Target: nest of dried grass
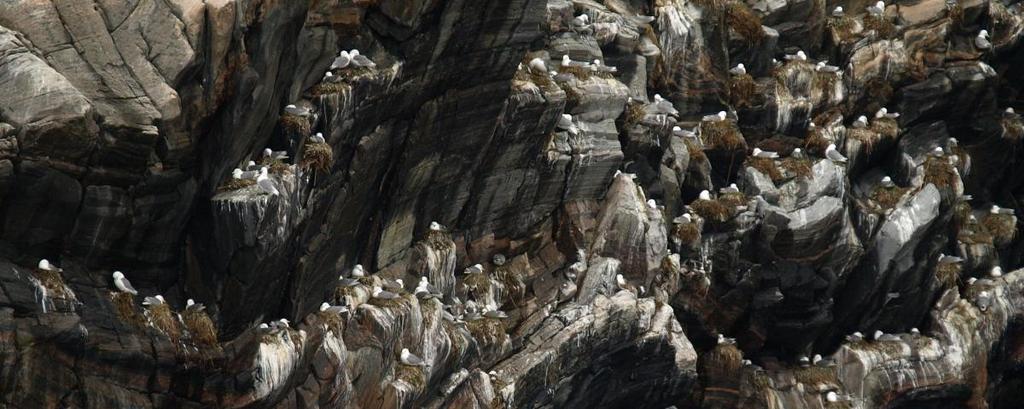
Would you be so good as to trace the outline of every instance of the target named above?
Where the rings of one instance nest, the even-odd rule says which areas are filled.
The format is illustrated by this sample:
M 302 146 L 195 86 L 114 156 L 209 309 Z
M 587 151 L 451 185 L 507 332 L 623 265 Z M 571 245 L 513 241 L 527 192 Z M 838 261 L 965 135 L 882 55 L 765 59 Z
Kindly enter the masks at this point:
M 813 176 L 813 163 L 810 159 L 804 158 L 787 157 L 787 158 L 782 159 L 780 166 L 783 169 L 787 172 L 797 177 L 802 177 L 804 178 Z
M 899 125 L 895 119 L 887 118 L 876 118 L 871 122 L 870 129 L 879 134 L 882 138 L 895 139 L 899 133 Z
M 476 299 L 481 299 L 482 296 L 488 293 L 491 289 L 491 281 L 486 273 L 481 273 L 479 274 L 470 274 L 466 275 L 463 282 L 468 294 L 472 295 Z
M 257 182 L 253 179 L 238 179 L 230 178 L 219 186 L 217 189 L 218 194 L 219 193 L 238 190 L 254 185 Z
M 802 367 L 794 368 L 793 373 L 795 379 L 799 382 L 809 386 L 813 386 L 822 384 L 829 385 L 838 385 L 838 380 L 836 367 L 821 367 L 812 365 L 808 367 Z
M 1024 123 L 1018 118 L 1004 118 L 1000 121 L 1003 129 L 1002 137 L 1014 143 L 1018 142 L 1024 138 Z
M 140 328 L 145 328 L 145 319 L 136 308 L 134 295 L 123 292 L 113 292 L 111 295 L 111 301 L 114 307 L 115 312 L 121 322 L 131 327 Z
M 472 336 L 484 345 L 497 345 L 503 342 L 507 335 L 504 323 L 502 319 L 483 318 L 467 322 L 466 326 Z
M 280 159 L 262 158 L 259 162 L 261 166 L 265 166 L 268 167 L 268 173 L 275 174 L 286 174 L 291 172 L 290 165 Z
M 299 165 L 306 169 L 310 169 L 319 172 L 328 172 L 333 164 L 333 149 L 328 143 L 307 143 L 305 147 L 302 159 Z
M 308 135 L 311 130 L 311 125 L 308 118 L 285 113 L 280 117 L 280 121 L 283 128 L 299 135 Z
M 731 1 L 725 8 L 725 15 L 726 25 L 731 28 L 739 35 L 748 41 L 752 44 L 759 44 L 765 37 L 765 33 L 762 27 L 762 22 L 760 16 L 758 15 L 744 3 L 739 1 Z
M 711 149 L 736 150 L 745 149 L 746 143 L 744 138 L 738 127 L 732 121 L 726 120 L 716 120 L 714 121 L 705 121 L 701 123 L 700 127 L 703 144 Z
M 160 304 L 152 305 L 146 307 L 150 324 L 168 337 L 174 345 L 177 345 L 181 337 L 181 329 L 176 318 L 170 308 L 169 304 L 164 303 Z
M 832 17 L 828 18 L 828 24 L 840 40 L 844 42 L 855 38 L 857 25 L 855 19 L 849 16 L 839 17 L 840 18 Z
M 757 89 L 757 83 L 751 75 L 746 74 L 734 75 L 730 77 L 728 89 L 730 101 L 735 108 L 756 106 L 755 98 L 760 95 Z
M 217 347 L 218 343 L 218 339 L 217 330 L 212 321 L 204 311 L 193 309 L 189 310 L 187 309 L 182 317 L 186 328 L 189 332 L 192 343 L 199 348 Z
M 586 81 L 590 79 L 592 74 L 590 70 L 584 67 L 578 66 L 559 66 L 558 73 L 569 74 L 574 76 L 581 81 Z
M 426 386 L 426 378 L 423 367 L 404 365 L 398 365 L 395 376 L 395 380 L 402 381 L 412 386 L 412 390 L 416 391 L 423 390 Z
M 343 321 L 340 314 L 329 312 L 321 311 L 317 313 L 319 317 L 327 330 L 333 331 L 336 335 L 341 336 L 343 329 Z
M 878 204 L 881 209 L 890 209 L 895 207 L 898 203 L 910 189 L 897 186 L 889 187 L 879 186 L 871 193 L 871 199 Z
M 955 168 L 951 165 L 947 159 L 929 156 L 924 163 L 924 184 L 932 183 L 938 188 L 949 188 L 953 187 L 959 178 Z
M 868 107 L 867 111 L 874 111 L 883 106 L 887 105 L 894 93 L 894 90 L 891 84 L 883 78 L 877 77 L 868 81 L 865 85 L 865 94 L 871 102 Z
M 726 344 L 717 345 L 712 349 L 703 355 L 700 363 L 701 369 L 700 373 L 706 376 L 706 381 L 714 382 L 738 378 L 742 365 L 743 353 L 734 345 Z
M 428 231 L 426 239 L 429 245 L 435 250 L 454 249 L 454 243 L 447 231 L 441 230 L 443 231 Z
M 813 79 L 813 87 L 822 91 L 827 95 L 834 89 L 835 85 L 839 78 L 839 76 L 835 73 L 815 71 Z
M 692 3 L 696 5 L 706 11 L 712 12 L 716 12 L 724 10 L 725 5 L 725 0 L 692 0 Z
M 582 95 L 578 92 L 570 85 L 568 83 L 558 84 L 558 85 L 563 91 L 566 95 L 566 104 L 567 108 L 572 107 L 579 105 L 582 100 Z
M 824 156 L 826 149 L 832 142 L 828 139 L 824 137 L 824 133 L 820 128 L 816 128 L 809 131 L 805 140 L 804 146 L 804 150 L 819 156 Z
M 684 139 L 684 143 L 686 146 L 691 160 L 691 164 L 698 162 L 702 162 L 708 160 L 703 148 L 694 141 L 689 138 Z
M 746 165 L 755 169 L 767 176 L 774 182 L 777 183 L 785 178 L 782 173 L 776 165 L 774 159 L 765 158 L 749 157 L 747 160 Z
M 311 90 L 312 96 L 320 96 L 332 94 L 336 94 L 344 92 L 351 88 L 351 86 L 344 82 L 330 82 L 326 83 L 321 83 L 314 86 Z
M 674 229 L 673 234 L 682 244 L 691 246 L 700 242 L 701 238 L 701 233 L 697 223 L 692 221 L 691 223 L 681 224 L 677 225 Z
M 506 299 L 501 301 L 510 302 L 516 307 L 521 306 L 525 298 L 526 290 L 526 284 L 521 276 L 514 271 L 508 264 L 500 266 L 496 266 L 493 272 L 495 279 L 502 284 L 506 295 Z
M 870 31 L 874 30 L 880 39 L 892 39 L 897 33 L 897 28 L 891 21 L 883 16 L 874 16 L 869 14 L 864 16 L 864 31 Z
M 990 233 L 995 245 L 1004 245 L 1010 243 L 1016 235 L 1016 220 L 1015 215 L 995 214 L 988 213 L 980 221 L 985 230 Z
M 380 308 L 389 309 L 401 307 L 406 302 L 405 298 L 409 295 L 402 295 L 391 300 L 371 297 L 368 302 L 372 305 L 376 306 Z
M 731 212 L 729 207 L 717 200 L 706 200 L 698 199 L 690 204 L 690 208 L 698 215 L 706 220 L 718 223 L 723 223 L 729 220 L 731 216 Z
M 626 103 L 626 108 L 623 113 L 625 117 L 623 121 L 626 127 L 629 128 L 641 122 L 646 115 L 643 104 L 636 100 L 632 100 Z
M 975 244 L 994 245 L 994 238 L 992 234 L 988 232 L 984 226 L 978 223 L 969 223 L 961 228 L 957 238 L 960 242 L 971 245 Z
M 961 271 L 961 267 L 959 263 L 940 263 L 936 266 L 935 275 L 938 282 L 939 282 L 943 289 L 955 288 L 958 284 Z
M 33 274 L 46 289 L 48 294 L 51 298 L 72 299 L 75 297 L 62 278 L 59 271 L 47 270 L 35 268 L 37 269 L 33 269 Z
M 727 206 L 734 208 L 740 206 L 746 205 L 749 199 L 741 192 L 736 193 L 724 193 L 719 195 L 718 201 Z
M 860 142 L 864 147 L 864 153 L 872 153 L 877 144 L 881 139 L 881 135 L 871 129 L 865 128 L 850 128 L 847 132 L 847 138 Z

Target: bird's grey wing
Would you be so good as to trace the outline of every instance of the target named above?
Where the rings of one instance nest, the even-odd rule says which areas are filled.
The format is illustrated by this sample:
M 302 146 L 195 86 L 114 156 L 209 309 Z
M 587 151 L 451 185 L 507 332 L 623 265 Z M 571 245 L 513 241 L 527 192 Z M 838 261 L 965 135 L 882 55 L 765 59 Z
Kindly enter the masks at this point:
M 137 291 L 131 284 L 126 277 L 120 280 L 122 284 L 128 292 L 137 292 Z

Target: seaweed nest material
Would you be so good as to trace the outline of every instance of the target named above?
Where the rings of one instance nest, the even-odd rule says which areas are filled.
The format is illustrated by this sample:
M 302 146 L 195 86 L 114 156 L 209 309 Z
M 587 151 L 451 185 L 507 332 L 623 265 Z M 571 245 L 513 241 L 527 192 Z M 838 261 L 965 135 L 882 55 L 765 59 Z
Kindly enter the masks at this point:
M 325 143 L 308 143 L 305 147 L 303 156 L 300 165 L 305 169 L 310 169 L 319 172 L 328 172 L 333 164 L 333 150 L 329 144 Z
M 744 194 L 740 192 L 735 193 L 723 193 L 719 195 L 718 201 L 723 204 L 729 207 L 733 208 L 741 206 L 746 205 L 749 199 Z
M 823 384 L 833 386 L 839 384 L 835 367 L 812 366 L 795 368 L 793 372 L 794 378 L 799 382 L 812 387 Z
M 204 311 L 197 309 L 187 309 L 183 315 L 183 321 L 193 343 L 198 347 L 206 348 L 211 347 L 216 347 L 218 342 L 217 330 L 212 321 Z
M 824 137 L 824 133 L 820 127 L 818 127 L 809 131 L 805 140 L 804 147 L 807 152 L 820 156 L 824 156 L 825 150 L 833 142 Z
M 701 133 L 700 134 L 704 145 L 712 149 L 736 150 L 745 148 L 746 144 L 742 134 L 738 128 L 732 121 L 726 120 L 703 121 L 700 126 Z
M 744 3 L 739 1 L 731 1 L 725 8 L 725 14 L 726 24 L 742 37 L 754 45 L 759 44 L 765 37 L 765 33 L 762 27 L 762 22 L 760 17 L 748 6 Z
M 698 372 L 704 377 L 705 385 L 708 385 L 736 378 L 739 376 L 742 365 L 743 354 L 735 345 L 729 344 L 720 344 L 715 347 L 701 356 L 700 363 L 701 370 Z
M 558 73 L 569 74 L 574 76 L 581 81 L 586 81 L 590 79 L 592 72 L 588 68 L 580 66 L 559 66 Z
M 399 365 L 398 366 L 395 377 L 399 381 L 403 381 L 411 386 L 414 391 L 421 390 L 426 387 L 426 378 L 424 374 L 424 368 L 419 366 Z
M 991 235 L 995 244 L 1001 246 L 1010 243 L 1016 235 L 1016 216 L 1007 214 L 994 214 L 988 213 L 981 219 L 981 223 L 984 227 Z
M 688 138 L 684 138 L 684 143 L 687 148 L 691 161 L 690 160 L 691 166 L 697 162 L 703 162 L 708 160 L 703 148 L 695 141 Z

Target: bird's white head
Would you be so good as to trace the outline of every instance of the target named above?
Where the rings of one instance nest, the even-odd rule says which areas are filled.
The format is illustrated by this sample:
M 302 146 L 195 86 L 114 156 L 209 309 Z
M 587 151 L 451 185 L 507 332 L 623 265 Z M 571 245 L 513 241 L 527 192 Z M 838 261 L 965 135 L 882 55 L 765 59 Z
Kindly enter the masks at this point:
M 647 202 L 648 207 L 652 209 L 656 209 L 657 207 L 656 201 L 653 199 L 649 199 Z
M 994 277 L 998 277 L 1002 276 L 1003 272 L 1002 268 L 1000 266 L 996 266 L 991 269 L 990 274 L 990 275 Z
M 568 54 L 564 54 L 561 60 L 563 65 L 568 65 L 571 61 L 571 59 Z
M 38 268 L 42 270 L 51 270 L 51 266 L 47 259 L 41 259 L 38 263 Z
M 167 302 L 166 301 L 165 298 L 161 295 L 157 295 L 154 297 L 163 303 Z
M 326 78 L 330 78 L 334 76 L 332 72 L 328 71 L 327 71 L 324 76 Z
M 562 119 L 572 122 L 573 118 L 571 114 L 562 114 Z
M 798 154 L 802 153 L 802 152 L 801 148 L 794 148 L 792 152 L 794 154 Z
M 866 123 L 867 121 L 867 117 L 863 115 L 862 115 L 858 117 L 857 121 L 862 123 Z
M 725 120 L 727 117 L 727 113 L 724 111 L 719 111 L 717 115 L 720 121 L 721 120 Z
M 745 65 L 742 63 L 738 63 L 736 67 L 742 70 L 745 70 Z
M 263 151 L 263 156 L 268 157 L 272 155 L 273 151 L 269 148 L 265 148 Z
M 682 215 L 682 220 L 683 218 L 684 222 L 688 223 L 692 222 L 692 216 L 688 213 L 686 213 Z
M 807 58 L 806 54 L 801 50 L 797 52 L 797 58 L 801 60 L 806 60 Z
M 432 221 L 429 226 L 429 229 L 432 231 L 439 231 L 441 230 L 441 226 L 438 222 L 434 221 Z
M 876 7 L 882 10 L 884 10 L 886 6 L 884 1 L 877 1 L 875 5 Z
M 874 335 L 874 339 L 876 339 L 876 340 L 880 338 L 884 335 L 884 332 L 880 330 L 876 330 L 873 335 Z
M 755 147 L 753 150 L 752 154 L 755 156 L 756 156 L 762 153 L 762 150 L 758 148 Z
M 346 50 L 343 50 L 339 52 L 339 56 L 342 57 L 351 57 L 350 53 Z
M 884 176 L 881 181 L 883 184 L 887 184 L 892 183 L 891 177 L 889 176 Z
M 1012 107 L 1007 107 L 1005 110 L 1006 113 L 1010 114 L 1014 114 L 1015 112 L 1014 108 Z
M 989 34 L 987 30 L 983 29 L 978 33 L 978 37 L 984 38 L 988 38 Z
M 322 312 L 325 311 L 330 308 L 330 304 L 327 302 L 323 302 L 320 306 L 319 310 Z
M 836 145 L 833 143 L 832 143 L 828 145 L 826 149 L 826 152 L 831 151 L 836 151 Z
M 119 271 L 114 271 L 112 275 L 114 279 L 122 279 L 125 277 L 123 273 Z
M 408 358 L 411 354 L 408 348 L 402 348 L 401 352 L 401 356 L 403 359 Z
M 352 57 L 354 57 L 360 55 L 360 51 L 357 49 L 353 49 L 349 51 L 349 55 Z
M 838 6 L 834 9 L 834 13 L 840 14 L 844 12 L 844 10 L 842 6 Z
M 191 307 L 191 306 L 195 305 L 195 301 L 193 299 L 189 298 L 188 300 L 187 298 L 186 305 L 187 307 Z
M 659 94 L 655 94 L 654 96 L 654 100 L 655 102 L 659 102 L 664 101 L 664 98 Z
M 703 190 L 699 195 L 699 199 L 702 200 L 711 200 L 711 196 L 709 191 L 707 190 Z
M 280 323 L 286 327 L 290 326 L 289 325 L 289 320 L 285 319 L 286 318 L 281 318 L 279 321 Z
M 289 104 L 284 108 L 291 109 L 296 109 L 297 107 L 297 106 L 293 104 Z

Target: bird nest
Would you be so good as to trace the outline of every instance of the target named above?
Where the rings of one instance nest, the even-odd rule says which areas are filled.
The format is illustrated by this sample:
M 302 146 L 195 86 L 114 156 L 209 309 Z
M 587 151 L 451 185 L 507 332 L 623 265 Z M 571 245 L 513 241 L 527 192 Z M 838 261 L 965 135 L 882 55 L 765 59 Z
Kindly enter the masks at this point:
M 924 184 L 932 183 L 938 188 L 950 188 L 955 185 L 958 179 L 957 172 L 947 159 L 928 156 L 924 164 Z
M 430 230 L 427 234 L 426 240 L 433 249 L 437 250 L 450 249 L 454 249 L 455 246 L 448 232 L 443 230 L 439 231 Z
M 858 344 L 861 350 L 872 351 L 890 357 L 896 357 L 902 355 L 904 351 L 902 342 L 888 341 L 872 341 L 868 342 L 863 342 Z
M 895 119 L 887 118 L 875 118 L 871 124 L 870 129 L 879 134 L 882 138 L 893 139 L 897 137 L 899 133 L 899 125 Z
M 308 118 L 285 113 L 281 116 L 280 120 L 282 127 L 298 135 L 308 135 L 311 130 L 311 125 Z
M 871 200 L 877 203 L 879 207 L 883 210 L 894 208 L 898 203 L 910 189 L 896 186 L 890 187 L 879 186 L 871 193 Z
M 833 142 L 824 137 L 824 133 L 820 128 L 816 128 L 809 131 L 805 140 L 804 147 L 807 152 L 820 156 L 824 156 L 826 149 Z
M 1024 122 L 1023 122 L 1017 118 L 1008 118 L 1001 119 L 1001 123 L 1003 132 L 1002 137 L 1014 143 L 1018 142 L 1022 139 L 1024 139 Z
M 765 37 L 765 33 L 762 27 L 762 22 L 760 17 L 744 3 L 739 1 L 731 1 L 725 8 L 725 13 L 726 25 L 731 28 L 739 35 L 748 41 L 752 44 L 759 44 Z
M 189 333 L 193 344 L 199 347 L 213 347 L 217 346 L 218 340 L 217 330 L 209 316 L 203 311 L 193 309 L 189 310 L 187 309 L 183 315 L 183 321 Z
M 863 146 L 865 153 L 871 153 L 877 144 L 881 139 L 881 135 L 873 130 L 866 128 L 850 128 L 847 132 L 847 138 L 860 142 Z
M 280 159 L 264 158 L 260 160 L 260 165 L 268 167 L 268 173 L 277 174 L 286 174 L 291 172 L 290 165 Z
M 473 338 L 485 345 L 497 345 L 503 342 L 507 335 L 505 331 L 505 326 L 503 320 L 491 318 L 483 318 L 467 322 L 466 326 Z
M 718 201 L 725 205 L 733 208 L 747 204 L 748 198 L 744 194 L 740 192 L 734 193 L 724 193 L 719 195 Z
M 717 200 L 706 200 L 698 199 L 690 204 L 690 207 L 694 213 L 707 220 L 718 223 L 723 223 L 727 221 L 731 214 L 729 207 Z
M 319 96 L 342 93 L 346 91 L 352 87 L 344 82 L 325 82 L 316 85 L 312 88 L 311 92 L 313 96 Z
M 742 134 L 736 125 L 732 121 L 726 120 L 703 121 L 700 126 L 702 140 L 705 146 L 714 149 L 736 150 L 745 148 L 745 141 Z
M 984 226 L 985 230 L 991 234 L 994 243 L 998 245 L 1005 245 L 1012 241 L 1016 234 L 1015 216 L 1006 214 L 992 214 L 988 213 L 981 220 L 981 224 Z
M 799 382 L 809 386 L 823 385 L 838 385 L 838 380 L 836 367 L 822 367 L 813 365 L 808 367 L 802 367 L 794 368 L 793 373 L 795 379 Z
M 342 334 L 343 326 L 343 321 L 341 315 L 337 313 L 324 311 L 317 312 L 320 319 L 321 319 L 325 329 L 332 331 L 339 336 Z
M 692 0 L 692 3 L 696 5 L 706 11 L 715 12 L 725 9 L 725 0 Z
M 238 190 L 254 185 L 257 182 L 253 179 L 238 179 L 230 178 L 219 186 L 216 192 L 220 193 Z
M 644 118 L 646 114 L 642 103 L 633 99 L 632 101 L 627 102 L 626 108 L 624 112 L 625 117 L 623 121 L 627 129 L 641 122 Z
M 703 355 L 700 364 L 702 370 L 699 372 L 707 376 L 706 380 L 712 382 L 727 380 L 737 377 L 742 366 L 743 354 L 735 345 L 727 344 L 717 345 Z
M 308 143 L 305 147 L 302 159 L 299 165 L 306 169 L 310 169 L 319 172 L 328 172 L 333 164 L 333 150 L 329 144 L 325 143 Z
M 427 382 L 423 367 L 400 364 L 397 368 L 395 376 L 395 380 L 404 382 L 410 385 L 412 390 L 417 391 L 423 390 L 426 386 Z
M 75 295 L 71 291 L 62 278 L 59 271 L 41 269 L 37 268 L 33 270 L 33 274 L 46 290 L 49 295 L 53 298 L 70 299 L 74 299 Z
M 558 84 L 566 95 L 567 108 L 577 106 L 582 100 L 582 95 L 577 91 L 568 83 L 564 83 L 562 84 Z
M 465 276 L 463 283 L 468 293 L 472 294 L 476 297 L 479 297 L 487 293 L 491 290 L 491 281 L 486 273 L 476 273 L 472 274 L 469 274 Z
M 977 223 L 969 223 L 959 230 L 957 238 L 960 242 L 971 245 L 977 244 L 988 245 L 994 245 L 994 237 L 984 226 Z
M 732 75 L 729 81 L 729 92 L 730 102 L 736 107 L 750 107 L 756 105 L 755 98 L 760 95 L 757 89 L 757 83 L 751 75 L 746 74 L 740 75 Z
M 747 160 L 746 165 L 755 169 L 767 176 L 774 182 L 776 183 L 780 181 L 784 178 L 782 173 L 776 165 L 774 160 L 767 158 L 749 157 Z
M 493 274 L 497 280 L 503 285 L 504 291 L 507 295 L 507 301 L 513 302 L 513 305 L 518 306 L 523 302 L 526 291 L 526 285 L 522 277 L 518 274 L 507 264 L 495 267 Z
M 391 299 L 384 299 L 372 297 L 369 300 L 369 304 L 376 306 L 380 308 L 391 309 L 402 307 L 408 302 L 406 298 L 409 294 L 403 294 Z
M 810 159 L 804 158 L 787 157 L 787 158 L 782 159 L 780 166 L 787 172 L 797 177 L 809 177 L 813 176 L 813 163 Z
M 702 147 L 700 146 L 694 141 L 689 138 L 685 138 L 684 143 L 687 148 L 691 160 L 690 163 L 692 164 L 696 162 L 700 162 L 707 161 L 707 157 Z
M 586 81 L 590 79 L 592 72 L 588 68 L 580 66 L 566 66 L 564 65 L 559 67 L 558 72 L 560 73 L 573 75 L 574 76 L 581 81 Z
M 828 19 L 828 24 L 836 34 L 841 41 L 847 41 L 853 39 L 856 35 L 857 25 L 856 21 L 853 17 L 846 16 L 842 17 L 832 17 Z
M 673 232 L 674 236 L 684 245 L 692 246 L 700 242 L 701 238 L 701 232 L 696 222 L 692 222 L 690 223 L 680 224 L 676 226 Z
M 891 21 L 883 16 L 874 16 L 869 14 L 864 16 L 864 31 L 875 31 L 879 38 L 884 39 L 889 39 L 894 37 L 897 33 L 897 28 Z
M 121 322 L 131 327 L 142 328 L 145 326 L 145 318 L 140 314 L 136 308 L 134 294 L 123 292 L 115 292 L 111 294 L 111 301 L 114 307 L 116 315 Z
M 935 272 L 936 280 L 939 282 L 943 289 L 955 288 L 957 285 L 961 271 L 961 267 L 959 263 L 939 263 L 936 267 Z
M 176 318 L 167 303 L 152 305 L 146 307 L 150 324 L 170 339 L 174 345 L 177 345 L 181 335 L 181 329 Z
M 864 89 L 867 100 L 871 102 L 865 107 L 865 111 L 873 112 L 888 104 L 894 93 L 894 89 L 890 83 L 881 77 L 871 78 L 865 85 Z

